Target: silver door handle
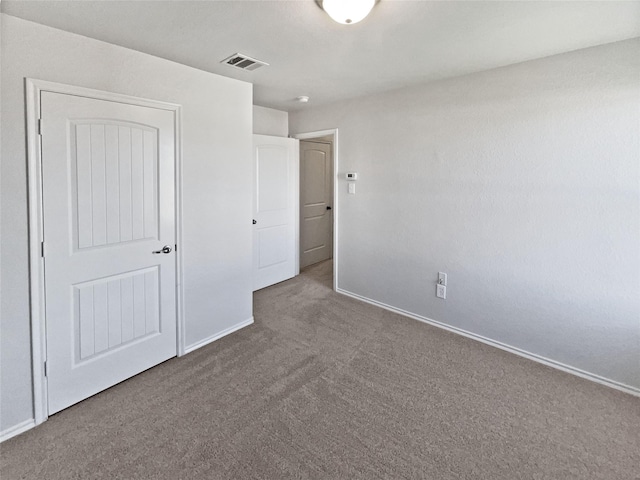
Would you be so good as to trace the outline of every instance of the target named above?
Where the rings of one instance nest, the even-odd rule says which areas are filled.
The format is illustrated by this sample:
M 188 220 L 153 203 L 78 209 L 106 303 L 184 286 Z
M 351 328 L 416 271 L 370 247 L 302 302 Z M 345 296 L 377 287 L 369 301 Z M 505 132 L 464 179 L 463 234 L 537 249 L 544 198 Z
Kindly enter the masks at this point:
M 171 253 L 172 249 L 172 247 L 168 245 L 166 245 L 160 250 L 154 251 L 151 253 L 156 254 L 167 254 Z

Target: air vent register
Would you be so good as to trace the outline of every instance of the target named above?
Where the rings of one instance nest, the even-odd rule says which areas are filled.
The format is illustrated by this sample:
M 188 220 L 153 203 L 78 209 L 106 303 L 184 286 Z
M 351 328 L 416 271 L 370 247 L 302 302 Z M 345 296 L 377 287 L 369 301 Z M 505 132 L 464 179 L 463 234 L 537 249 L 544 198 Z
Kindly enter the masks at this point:
M 265 62 L 255 59 L 243 54 L 237 53 L 225 59 L 220 62 L 231 66 L 237 68 L 248 71 L 253 71 L 263 66 L 268 66 L 269 64 Z

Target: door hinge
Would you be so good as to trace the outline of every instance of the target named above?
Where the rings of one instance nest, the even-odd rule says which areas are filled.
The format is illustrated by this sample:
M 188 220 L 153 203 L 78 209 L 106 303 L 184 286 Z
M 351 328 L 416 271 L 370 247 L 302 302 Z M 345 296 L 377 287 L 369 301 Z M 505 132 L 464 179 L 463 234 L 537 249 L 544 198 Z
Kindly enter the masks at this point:
M 40 117 L 37 122 L 37 127 L 38 135 L 42 135 L 42 120 Z
M 48 377 L 48 363 L 45 359 L 44 364 L 44 376 L 47 377 Z
M 45 241 L 41 242 L 41 257 L 44 258 L 45 256 L 45 247 L 44 242 Z

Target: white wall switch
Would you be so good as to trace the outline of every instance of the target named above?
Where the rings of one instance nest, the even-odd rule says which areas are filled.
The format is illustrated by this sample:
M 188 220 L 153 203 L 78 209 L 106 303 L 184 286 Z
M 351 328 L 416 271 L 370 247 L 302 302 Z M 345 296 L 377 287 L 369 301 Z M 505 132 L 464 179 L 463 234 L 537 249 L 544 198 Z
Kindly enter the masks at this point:
M 446 286 L 438 284 L 436 290 L 436 296 L 439 298 L 446 299 Z
M 442 272 L 438 272 L 438 284 L 446 286 L 447 284 L 447 274 Z
M 348 193 L 351 194 L 355 194 L 356 190 L 355 189 L 355 183 L 349 183 L 348 186 Z

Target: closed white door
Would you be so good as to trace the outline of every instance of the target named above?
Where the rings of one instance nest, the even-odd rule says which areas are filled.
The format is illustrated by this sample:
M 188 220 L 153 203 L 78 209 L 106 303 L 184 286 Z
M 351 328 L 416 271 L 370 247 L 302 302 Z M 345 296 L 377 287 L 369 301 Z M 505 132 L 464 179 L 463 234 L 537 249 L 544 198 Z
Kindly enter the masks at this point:
M 298 153 L 298 140 L 286 138 L 261 135 L 254 135 L 254 209 L 253 226 L 254 250 L 253 257 L 254 291 L 294 277 L 299 271 L 297 239 L 298 223 L 298 171 L 299 166 Z
M 43 91 L 41 98 L 42 154 L 48 405 L 50 415 L 176 355 L 176 276 L 175 251 L 175 115 L 170 111 Z
M 333 161 L 331 155 L 331 144 L 308 141 L 300 141 L 300 169 L 301 173 L 300 188 L 300 202 L 301 220 L 300 233 L 301 255 L 300 264 L 301 268 L 332 258 L 333 254 Z

